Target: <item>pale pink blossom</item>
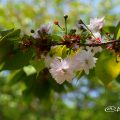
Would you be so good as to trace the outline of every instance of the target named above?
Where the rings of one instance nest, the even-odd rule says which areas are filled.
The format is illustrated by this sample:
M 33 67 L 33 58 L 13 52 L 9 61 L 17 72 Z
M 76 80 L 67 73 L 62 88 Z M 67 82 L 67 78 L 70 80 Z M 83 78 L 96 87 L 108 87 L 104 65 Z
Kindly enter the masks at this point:
M 54 79 L 55 79 L 57 83 L 62 84 L 66 79 L 66 81 L 71 82 L 74 76 L 73 69 L 72 68 L 70 59 L 63 59 L 65 60 L 61 59 L 55 58 L 50 65 L 50 67 L 51 67 L 49 71 Z
M 75 59 L 74 63 L 77 63 L 76 68 L 78 70 L 84 70 L 86 74 L 89 74 L 89 70 L 93 68 L 94 66 L 95 68 L 95 65 L 97 58 L 93 57 L 93 53 L 89 50 L 88 51 L 84 50 L 82 50 L 77 54 L 76 54 L 75 58 L 74 61 Z
M 96 32 L 100 31 L 101 27 L 102 28 L 104 24 L 104 17 L 100 18 L 98 18 L 90 19 L 90 25 L 89 23 L 88 27 L 92 32 Z

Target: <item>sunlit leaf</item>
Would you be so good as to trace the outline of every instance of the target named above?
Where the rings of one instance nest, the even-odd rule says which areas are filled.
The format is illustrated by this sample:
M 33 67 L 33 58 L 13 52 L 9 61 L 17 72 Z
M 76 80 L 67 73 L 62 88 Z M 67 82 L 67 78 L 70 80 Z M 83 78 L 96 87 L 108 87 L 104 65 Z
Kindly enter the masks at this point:
M 119 75 L 120 71 L 120 63 L 118 63 L 117 64 L 116 59 L 115 55 L 114 55 L 107 51 L 104 51 L 99 58 L 97 62 L 95 70 L 96 74 L 96 75 L 105 85 L 109 83 L 113 80 L 115 80 L 118 75 Z
M 119 22 L 116 27 L 114 33 L 114 39 L 119 39 L 120 35 L 120 22 Z
M 24 73 L 25 72 L 27 76 L 34 74 L 37 72 L 35 68 L 31 65 L 29 65 L 24 67 L 23 68 Z

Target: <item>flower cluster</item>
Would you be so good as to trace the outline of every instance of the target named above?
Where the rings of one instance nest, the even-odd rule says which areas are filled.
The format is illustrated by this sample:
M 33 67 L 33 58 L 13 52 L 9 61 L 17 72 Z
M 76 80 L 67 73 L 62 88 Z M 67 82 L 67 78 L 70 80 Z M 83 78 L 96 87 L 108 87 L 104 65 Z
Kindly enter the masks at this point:
M 75 73 L 76 71 L 85 70 L 83 71 L 87 74 L 89 74 L 89 70 L 93 68 L 94 66 L 95 68 L 95 65 L 97 58 L 95 58 L 90 50 L 86 51 L 87 50 L 81 50 L 81 51 L 74 55 L 75 56 L 65 58 L 65 59 L 55 57 L 51 62 L 49 67 L 51 68 L 49 70 L 54 79 L 58 82 L 57 83 L 61 84 L 62 83 L 66 80 L 66 81 L 71 82 L 74 77 L 75 77 Z
M 65 22 L 65 27 L 61 27 L 59 21 L 55 21 L 54 24 L 60 28 L 61 31 L 62 29 L 63 35 L 64 36 L 56 37 L 60 39 L 56 42 L 55 38 L 52 36 L 54 36 L 52 33 L 52 28 L 50 24 L 43 25 L 37 30 L 35 32 L 33 36 L 34 39 L 38 41 L 35 44 L 39 50 L 40 58 L 44 58 L 45 64 L 52 76 L 56 81 L 57 83 L 61 84 L 65 81 L 71 82 L 76 76 L 76 73 L 79 71 L 84 71 L 84 73 L 88 75 L 90 70 L 94 68 L 97 61 L 96 54 L 97 53 L 102 51 L 102 45 L 107 45 L 106 48 L 113 49 L 115 48 L 113 43 L 112 43 L 109 38 L 108 41 L 104 40 L 106 39 L 102 37 L 101 32 L 102 27 L 103 29 L 104 23 L 104 17 L 100 18 L 98 18 L 90 19 L 90 23 L 91 24 L 87 25 L 81 20 L 79 21 L 77 25 L 77 29 L 70 29 L 68 32 L 67 26 L 67 22 L 68 16 L 64 16 Z M 62 54 L 58 54 L 60 46 L 62 50 L 62 48 L 65 48 L 64 55 L 64 57 Z M 108 45 L 109 43 L 109 46 L 107 46 Z

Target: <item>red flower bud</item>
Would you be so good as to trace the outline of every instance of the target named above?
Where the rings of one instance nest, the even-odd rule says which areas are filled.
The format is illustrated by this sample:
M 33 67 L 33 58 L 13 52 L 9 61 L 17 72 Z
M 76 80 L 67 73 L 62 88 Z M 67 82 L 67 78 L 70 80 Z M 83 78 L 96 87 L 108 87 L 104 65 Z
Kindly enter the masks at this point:
M 59 23 L 56 19 L 54 22 L 55 25 L 59 25 Z
M 101 40 L 98 36 L 96 39 L 96 43 L 97 42 L 101 43 Z

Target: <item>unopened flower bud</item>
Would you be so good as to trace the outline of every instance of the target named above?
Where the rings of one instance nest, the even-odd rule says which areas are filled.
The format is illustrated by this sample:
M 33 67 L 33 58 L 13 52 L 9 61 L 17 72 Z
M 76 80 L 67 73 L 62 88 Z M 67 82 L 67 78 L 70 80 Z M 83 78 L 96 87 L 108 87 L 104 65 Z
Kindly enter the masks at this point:
M 109 36 L 111 35 L 107 32 L 106 35 Z
M 70 31 L 74 33 L 76 32 L 76 29 L 71 29 Z
M 68 15 L 64 15 L 64 18 L 67 19 L 68 17 Z
M 32 28 L 30 32 L 33 33 L 35 32 Z
M 59 23 L 56 19 L 54 22 L 55 25 L 59 25 Z

